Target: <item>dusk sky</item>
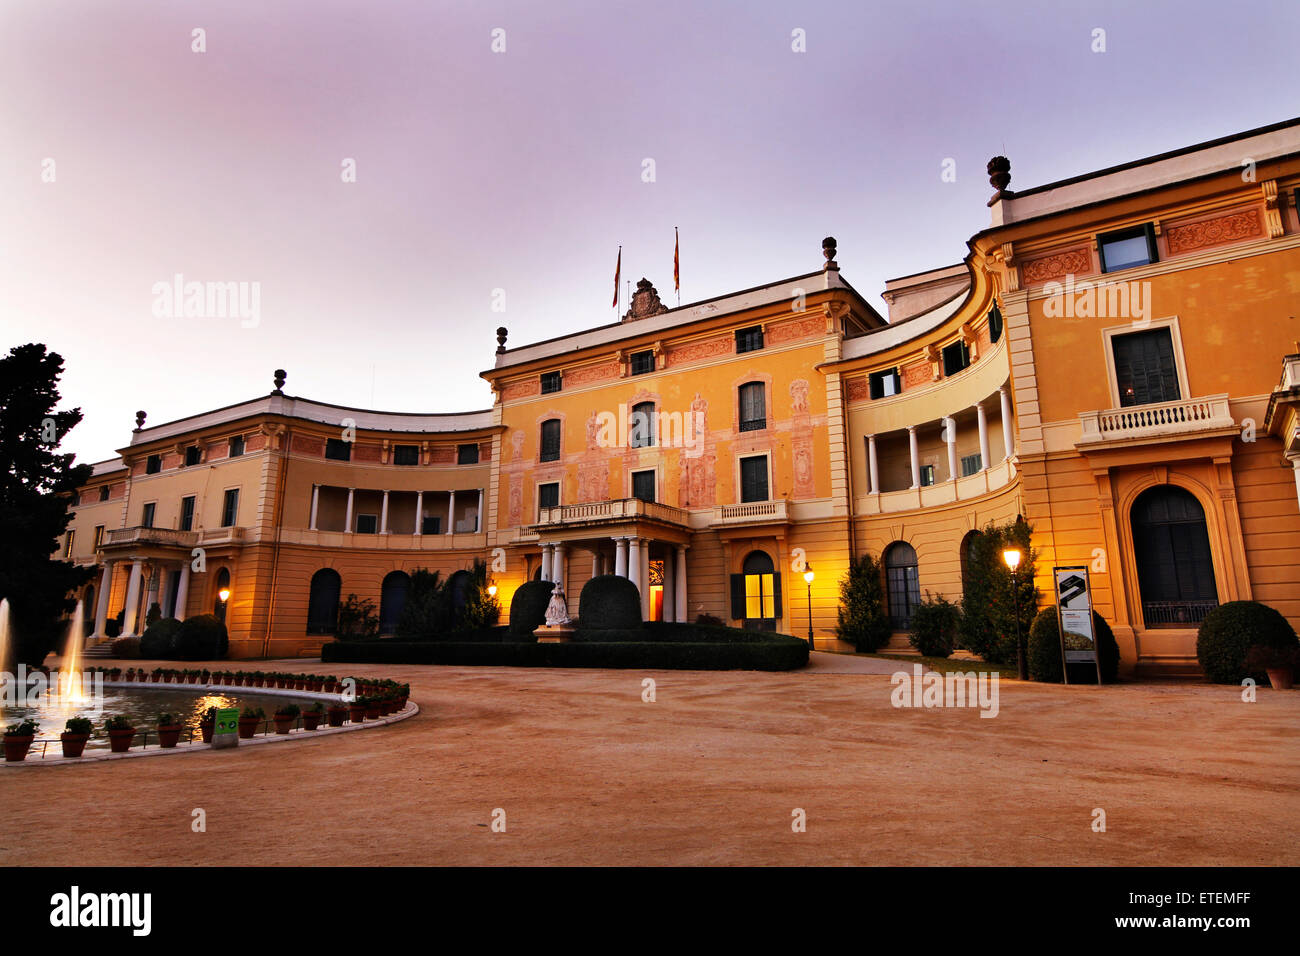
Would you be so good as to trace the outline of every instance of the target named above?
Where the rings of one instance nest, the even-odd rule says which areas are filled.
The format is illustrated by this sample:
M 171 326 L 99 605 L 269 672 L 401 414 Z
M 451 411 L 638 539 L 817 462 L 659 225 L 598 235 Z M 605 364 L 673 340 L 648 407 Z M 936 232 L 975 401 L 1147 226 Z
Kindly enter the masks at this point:
M 683 304 L 819 269 L 822 236 L 837 237 L 842 276 L 878 306 L 885 279 L 960 261 L 969 236 L 988 225 L 988 157 L 1010 156 L 1013 191 L 1300 115 L 1295 68 L 1300 9 L 1293 0 L 1236 6 L 1205 2 L 898 3 L 648 2 L 463 3 L 313 0 L 3 1 L 0 21 L 0 346 L 39 340 L 65 357 L 64 407 L 81 406 L 86 417 L 63 445 L 82 461 L 102 461 L 128 442 L 137 408 L 159 423 L 267 394 L 275 367 L 288 370 L 287 393 L 339 404 L 397 411 L 448 412 L 487 407 L 492 396 L 478 373 L 492 365 L 497 325 L 509 327 L 511 347 L 611 322 L 614 260 L 622 244 L 624 279 L 649 278 L 672 306 L 673 226 L 680 228 Z M 261 316 L 253 328 L 233 318 L 156 315 L 154 285 L 184 280 L 259 283 Z M 194 28 L 205 30 L 206 53 L 192 51 Z M 794 30 L 805 31 L 807 52 L 792 51 Z M 945 159 L 955 160 L 956 182 L 941 180 Z M 505 52 L 492 52 L 495 28 L 505 30 Z M 494 289 L 505 290 L 505 312 L 493 311 Z M 654 159 L 655 182 L 643 182 L 644 159 Z M 1095 29 L 1105 30 L 1105 52 L 1093 52 Z M 347 159 L 355 160 L 356 182 L 342 181 Z

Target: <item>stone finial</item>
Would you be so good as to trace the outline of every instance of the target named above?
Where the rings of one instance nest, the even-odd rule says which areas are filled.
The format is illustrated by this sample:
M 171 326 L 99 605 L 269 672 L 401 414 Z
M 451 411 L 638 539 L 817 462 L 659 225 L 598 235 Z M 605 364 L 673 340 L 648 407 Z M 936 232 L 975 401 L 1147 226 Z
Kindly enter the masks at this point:
M 273 393 L 277 395 L 283 394 L 282 390 L 287 378 L 287 374 L 285 370 L 277 368 L 274 372 L 274 381 L 275 389 Z
M 496 328 L 496 334 L 498 345 L 496 353 L 501 354 L 506 351 L 505 344 L 507 340 L 508 330 L 505 326 Z
M 988 161 L 987 168 L 990 183 L 997 190 L 988 203 L 991 206 L 996 202 L 1004 198 L 1011 198 L 1014 194 L 1006 188 L 1011 180 L 1010 171 L 1011 167 L 1009 159 L 1004 156 L 995 156 Z
M 143 427 L 147 417 L 146 411 L 140 410 L 136 412 L 136 426 L 135 431 L 140 431 Z
M 835 259 L 837 252 L 837 243 L 834 237 L 825 237 L 822 243 L 822 249 L 826 262 L 824 265 L 824 271 L 838 271 L 839 267 Z

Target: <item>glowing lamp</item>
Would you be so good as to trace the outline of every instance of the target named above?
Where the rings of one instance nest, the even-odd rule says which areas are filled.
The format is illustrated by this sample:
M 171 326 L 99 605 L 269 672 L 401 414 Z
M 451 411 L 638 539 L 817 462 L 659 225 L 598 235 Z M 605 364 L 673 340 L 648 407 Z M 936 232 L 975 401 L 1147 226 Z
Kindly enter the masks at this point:
M 221 588 L 218 593 L 219 600 L 223 603 L 227 602 L 230 595 L 230 589 L 226 588 Z
M 1017 549 L 1012 548 L 1003 551 L 1003 557 L 1008 568 L 1014 572 L 1019 566 L 1021 559 L 1021 552 Z

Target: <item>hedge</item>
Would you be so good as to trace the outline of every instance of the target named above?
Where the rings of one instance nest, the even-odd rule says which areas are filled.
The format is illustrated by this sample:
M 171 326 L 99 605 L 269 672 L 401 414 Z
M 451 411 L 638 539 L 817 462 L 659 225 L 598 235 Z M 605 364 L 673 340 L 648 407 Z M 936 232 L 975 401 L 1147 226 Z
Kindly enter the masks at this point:
M 580 594 L 581 629 L 585 631 L 617 630 L 637 627 L 642 621 L 641 595 L 637 587 L 630 579 L 617 575 L 609 574 L 592 577 L 583 587 Z
M 1035 681 L 1061 683 L 1063 679 L 1058 611 L 1054 606 L 1038 612 L 1028 633 L 1027 662 L 1030 678 Z M 1103 683 L 1114 683 L 1117 678 L 1120 652 L 1112 631 L 1105 619 L 1094 610 L 1092 614 L 1093 626 Z M 1091 683 L 1096 681 L 1097 668 L 1092 662 L 1070 664 L 1071 683 Z
M 1295 648 L 1299 642 L 1293 628 L 1277 610 L 1254 601 L 1235 601 L 1221 605 L 1207 614 L 1200 625 L 1197 638 L 1197 658 L 1207 677 L 1215 683 L 1239 683 L 1248 676 L 1262 683 L 1266 678 L 1264 674 L 1248 672 L 1245 663 L 1250 648 L 1257 645 L 1277 649 Z
M 207 614 L 187 618 L 181 624 L 176 636 L 175 649 L 175 657 L 185 660 L 211 660 L 224 658 L 228 650 L 228 634 L 225 625 L 215 615 Z
M 555 585 L 547 581 L 535 580 L 525 582 L 515 592 L 511 601 L 509 617 L 509 630 L 515 640 L 524 641 L 532 640 L 533 631 L 545 623 L 545 613 Z
M 168 659 L 175 656 L 177 644 L 177 638 L 182 622 L 174 618 L 160 618 L 149 625 L 140 639 L 139 648 L 140 656 L 149 659 Z

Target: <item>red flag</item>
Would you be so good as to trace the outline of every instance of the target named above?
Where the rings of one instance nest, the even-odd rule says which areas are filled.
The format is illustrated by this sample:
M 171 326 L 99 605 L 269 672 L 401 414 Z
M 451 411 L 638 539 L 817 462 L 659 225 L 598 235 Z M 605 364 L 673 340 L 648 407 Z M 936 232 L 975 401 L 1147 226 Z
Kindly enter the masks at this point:
M 675 291 L 679 293 L 680 289 L 679 256 L 679 240 L 677 226 L 675 228 L 674 273 Z
M 612 307 L 617 308 L 619 299 L 620 280 L 621 268 L 621 247 L 620 245 L 616 267 L 616 271 L 614 279 L 615 293 Z

